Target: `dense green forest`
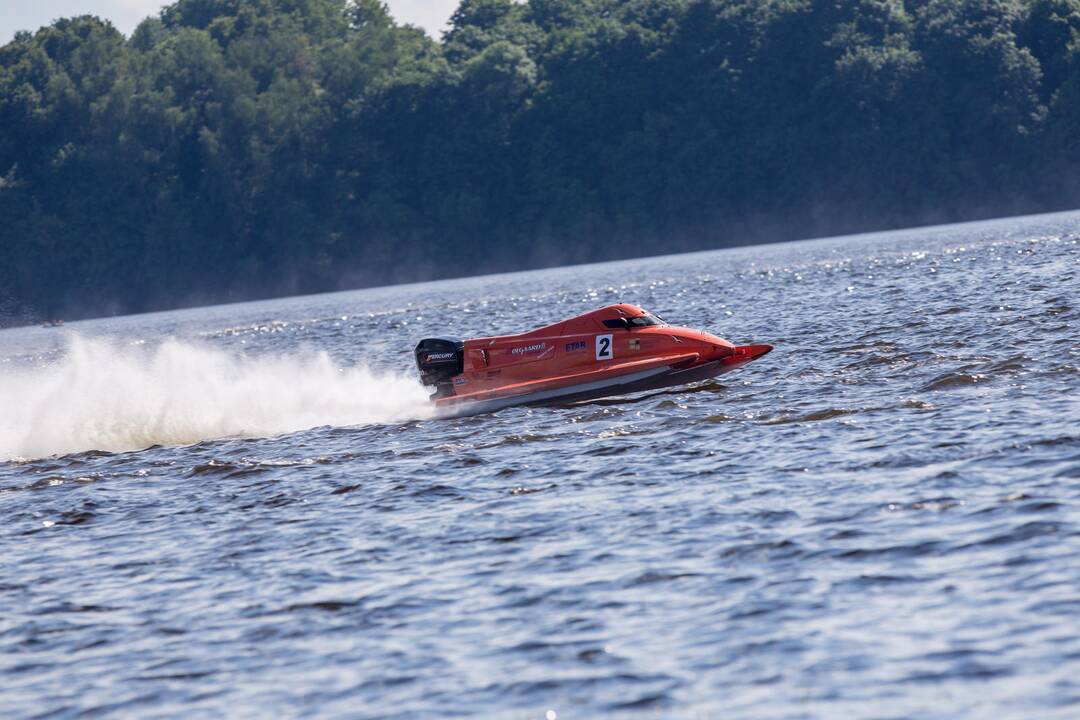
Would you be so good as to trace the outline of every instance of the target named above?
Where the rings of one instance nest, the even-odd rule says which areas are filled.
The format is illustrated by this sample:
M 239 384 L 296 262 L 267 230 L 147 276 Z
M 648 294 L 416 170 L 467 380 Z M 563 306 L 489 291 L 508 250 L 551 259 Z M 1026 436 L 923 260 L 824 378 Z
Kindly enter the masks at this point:
M 134 311 L 799 237 L 1080 206 L 1080 0 L 463 0 L 441 41 L 395 22 L 379 0 L 178 0 L 125 37 L 107 22 L 88 16 L 61 20 L 0 47 L 0 323 Z

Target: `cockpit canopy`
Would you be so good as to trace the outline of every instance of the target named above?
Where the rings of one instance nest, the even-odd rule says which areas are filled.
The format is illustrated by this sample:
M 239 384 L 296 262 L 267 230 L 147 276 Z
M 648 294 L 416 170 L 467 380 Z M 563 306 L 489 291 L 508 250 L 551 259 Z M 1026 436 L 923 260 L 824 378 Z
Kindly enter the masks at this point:
M 659 316 L 646 311 L 641 315 L 633 317 L 623 316 L 602 321 L 605 327 L 612 328 L 630 328 L 667 325 L 668 323 Z

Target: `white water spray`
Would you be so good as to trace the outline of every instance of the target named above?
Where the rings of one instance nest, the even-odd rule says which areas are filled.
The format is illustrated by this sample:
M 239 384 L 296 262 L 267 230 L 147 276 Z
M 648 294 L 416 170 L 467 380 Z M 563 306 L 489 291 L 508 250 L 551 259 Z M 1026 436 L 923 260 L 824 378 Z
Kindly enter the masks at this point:
M 424 389 L 411 377 L 375 373 L 363 367 L 338 369 L 325 353 L 255 358 L 247 358 L 217 349 L 171 340 L 150 348 L 72 337 L 64 357 L 54 364 L 23 371 L 0 370 L 0 459 L 33 458 L 91 450 L 130 451 L 160 444 L 177 445 L 218 438 L 270 436 L 325 425 L 342 426 L 426 418 L 432 414 Z

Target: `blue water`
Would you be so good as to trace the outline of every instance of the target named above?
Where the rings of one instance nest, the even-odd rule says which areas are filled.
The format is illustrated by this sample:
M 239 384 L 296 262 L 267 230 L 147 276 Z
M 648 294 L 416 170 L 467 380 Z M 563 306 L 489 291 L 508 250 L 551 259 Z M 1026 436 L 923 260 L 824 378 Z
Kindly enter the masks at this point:
M 0 332 L 0 557 L 0 710 L 5 717 L 158 716 L 610 718 L 1072 718 L 1080 709 L 1080 213 L 659 258 Z M 694 387 L 554 408 L 519 408 L 458 420 L 434 420 L 412 375 L 411 348 L 422 336 L 471 336 L 523 331 L 615 301 L 638 303 L 678 324 L 709 330 L 737 343 L 768 342 L 775 352 L 736 372 Z

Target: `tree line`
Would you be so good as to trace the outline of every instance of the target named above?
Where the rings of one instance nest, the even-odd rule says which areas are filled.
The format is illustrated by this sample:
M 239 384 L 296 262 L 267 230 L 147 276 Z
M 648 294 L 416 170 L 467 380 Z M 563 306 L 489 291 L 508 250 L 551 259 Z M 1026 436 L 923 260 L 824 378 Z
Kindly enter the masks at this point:
M 0 323 L 154 309 L 792 238 L 1080 206 L 1080 0 L 466 0 L 439 41 L 394 20 L 379 0 L 177 0 L 126 36 L 92 15 L 60 20 L 0 47 Z

